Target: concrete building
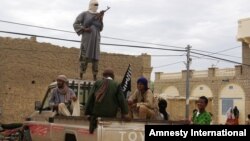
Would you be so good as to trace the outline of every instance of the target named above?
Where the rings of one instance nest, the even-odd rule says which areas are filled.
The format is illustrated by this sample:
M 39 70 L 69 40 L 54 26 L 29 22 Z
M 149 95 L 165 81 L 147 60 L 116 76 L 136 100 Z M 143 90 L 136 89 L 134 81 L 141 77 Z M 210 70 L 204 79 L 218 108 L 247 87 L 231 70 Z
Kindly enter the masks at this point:
M 246 65 L 238 65 L 233 68 L 217 69 L 219 68 L 208 68 L 208 70 L 197 71 L 193 70 L 190 71 L 190 104 L 189 115 L 192 115 L 192 110 L 195 109 L 196 105 L 195 101 L 197 100 L 199 96 L 207 96 L 209 99 L 209 104 L 206 110 L 213 114 L 213 119 L 215 123 L 224 124 L 226 121 L 226 112 L 230 107 L 237 106 L 240 112 L 240 116 L 239 120 L 240 124 L 244 124 L 246 120 L 247 115 L 250 114 L 250 67 L 247 65 L 250 65 L 250 18 L 246 19 L 239 20 L 239 24 L 238 33 L 237 37 L 238 41 L 242 42 L 242 64 Z M 154 90 L 157 95 L 166 99 L 169 103 L 168 107 L 168 111 L 174 120 L 185 119 L 186 89 L 186 72 L 185 70 L 180 73 L 170 73 L 156 72 L 155 86 Z

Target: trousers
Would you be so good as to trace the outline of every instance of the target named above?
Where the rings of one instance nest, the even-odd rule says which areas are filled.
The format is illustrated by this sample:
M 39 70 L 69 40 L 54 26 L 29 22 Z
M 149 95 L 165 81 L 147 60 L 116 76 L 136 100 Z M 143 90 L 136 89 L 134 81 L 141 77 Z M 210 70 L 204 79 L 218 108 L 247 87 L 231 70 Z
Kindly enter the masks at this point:
M 86 73 L 87 67 L 88 67 L 88 63 L 92 63 L 92 71 L 93 75 L 97 75 L 98 73 L 98 69 L 99 61 L 100 60 L 90 59 L 86 57 L 86 54 L 84 50 L 81 50 L 79 61 L 80 63 L 80 73 L 84 73 L 82 74 Z

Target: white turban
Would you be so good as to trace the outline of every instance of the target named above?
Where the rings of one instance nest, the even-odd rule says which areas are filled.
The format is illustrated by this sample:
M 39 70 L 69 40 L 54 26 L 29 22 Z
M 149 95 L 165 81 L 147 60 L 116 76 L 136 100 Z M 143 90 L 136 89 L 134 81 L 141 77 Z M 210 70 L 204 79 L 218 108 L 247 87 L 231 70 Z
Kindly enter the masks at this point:
M 98 6 L 99 4 L 97 0 L 90 0 L 89 6 L 89 10 L 87 10 L 91 13 L 97 13 Z
M 59 75 L 57 78 L 57 80 L 60 80 L 66 82 L 68 81 L 67 77 L 64 75 Z

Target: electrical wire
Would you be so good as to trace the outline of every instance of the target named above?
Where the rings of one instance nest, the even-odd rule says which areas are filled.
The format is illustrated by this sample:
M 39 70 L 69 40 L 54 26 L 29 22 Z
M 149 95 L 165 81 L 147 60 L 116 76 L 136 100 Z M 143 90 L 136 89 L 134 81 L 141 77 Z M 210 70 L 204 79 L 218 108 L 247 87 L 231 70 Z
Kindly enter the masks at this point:
M 11 24 L 19 25 L 24 26 L 30 27 L 43 29 L 56 31 L 70 33 L 76 34 L 74 33 L 76 32 L 65 30 L 54 28 L 46 27 L 42 26 L 38 26 L 29 24 L 27 24 L 16 22 L 11 21 L 3 20 L 0 19 L 0 22 Z M 169 45 L 161 44 L 146 42 L 131 40 L 119 38 L 112 37 L 106 36 L 101 36 L 104 38 L 116 40 L 125 41 L 129 42 L 140 43 L 154 45 L 165 47 L 175 48 L 184 49 L 184 47 Z M 216 54 L 224 56 L 232 57 L 237 58 L 241 58 L 243 57 L 234 56 L 225 54 L 221 54 L 220 52 L 224 52 L 227 51 L 241 47 L 242 46 L 238 46 L 236 47 L 230 48 L 222 51 L 216 52 L 212 52 L 203 50 L 195 49 L 190 49 L 192 50 L 201 52 L 210 53 L 207 55 L 212 55 Z
M 173 51 L 180 52 L 184 52 L 187 50 L 173 49 L 160 48 L 156 47 L 142 46 L 132 45 L 118 44 L 104 43 L 100 43 L 101 45 L 112 46 L 116 46 L 130 48 L 136 48 L 151 49 L 158 50 Z M 32 34 L 22 33 L 7 31 L 0 31 L 1 33 L 5 33 L 19 35 L 27 36 L 31 36 L 43 38 L 58 40 L 65 41 L 74 42 L 78 42 L 78 43 L 82 41 L 67 39 L 54 37 L 39 35 Z
M 177 57 L 184 56 L 186 55 L 150 55 L 153 57 Z
M 0 20 L 0 22 L 4 23 L 13 24 L 17 25 L 30 27 L 43 29 L 56 31 L 60 32 L 64 32 L 69 33 L 76 34 L 75 32 L 66 30 L 59 29 L 47 27 L 41 26 L 39 26 L 27 24 L 16 22 L 9 21 L 5 20 Z M 183 49 L 186 47 L 175 46 L 171 45 L 159 44 L 147 42 L 138 41 L 125 39 L 113 37 L 107 36 L 102 36 L 102 38 L 112 39 L 114 40 L 125 41 L 129 42 L 140 43 L 154 45 L 160 46 L 174 48 Z
M 152 68 L 156 69 L 169 66 L 178 64 L 186 62 L 184 61 L 179 61 L 177 62 L 176 62 L 168 64 L 155 67 Z
M 234 47 L 227 49 L 216 52 L 205 51 L 205 50 L 191 49 L 192 50 L 201 52 L 210 53 L 207 55 L 213 55 L 218 54 L 219 55 L 231 57 L 238 58 L 242 58 L 242 57 L 230 55 L 225 54 L 221 54 L 221 52 L 224 52 L 232 50 L 238 48 L 242 47 L 240 46 L 236 46 L 238 47 Z
M 49 53 L 54 52 L 62 54 L 80 54 L 77 52 L 69 52 L 55 51 L 41 50 L 26 49 L 16 48 L 10 48 L 0 47 L 0 49 L 7 50 L 15 50 L 13 51 L 17 50 L 26 51 L 38 52 L 42 52 Z M 184 56 L 182 55 L 151 55 L 149 56 L 156 57 L 171 57 L 180 56 Z
M 199 55 L 208 57 L 213 58 L 224 61 L 236 64 L 242 64 L 240 65 L 250 66 L 250 65 L 241 63 L 234 61 L 222 58 L 209 55 L 195 52 L 191 51 L 191 53 Z

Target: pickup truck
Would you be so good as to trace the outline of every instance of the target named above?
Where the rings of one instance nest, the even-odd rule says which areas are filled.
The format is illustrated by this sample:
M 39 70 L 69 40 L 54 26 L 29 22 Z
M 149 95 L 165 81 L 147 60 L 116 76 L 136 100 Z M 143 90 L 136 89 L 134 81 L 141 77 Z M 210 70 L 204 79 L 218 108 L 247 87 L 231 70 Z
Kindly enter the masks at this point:
M 89 122 L 88 118 L 84 116 L 84 107 L 88 97 L 90 90 L 94 83 L 94 81 L 71 79 L 69 81 L 69 86 L 76 94 L 80 102 L 81 112 L 80 116 L 75 117 L 73 116 L 59 116 L 54 114 L 50 108 L 49 104 L 49 100 L 51 96 L 51 90 L 57 86 L 56 81 L 50 84 L 44 98 L 42 102 L 36 102 L 35 110 L 34 113 L 29 116 L 24 123 L 25 127 L 29 130 L 29 134 L 32 140 L 33 141 L 144 141 L 144 133 L 145 125 L 154 124 L 168 125 L 171 124 L 185 124 L 185 121 L 158 121 L 144 120 L 134 119 L 130 121 L 123 121 L 119 118 L 113 119 L 98 118 L 98 125 L 96 129 L 93 134 L 89 134 Z

